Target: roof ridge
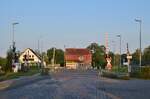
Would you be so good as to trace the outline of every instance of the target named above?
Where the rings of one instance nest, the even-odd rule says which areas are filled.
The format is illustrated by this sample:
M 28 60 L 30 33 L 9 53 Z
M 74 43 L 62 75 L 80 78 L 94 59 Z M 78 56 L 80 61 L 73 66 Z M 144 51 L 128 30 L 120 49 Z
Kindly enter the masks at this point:
M 20 57 L 26 50 L 30 49 L 29 50 L 33 53 L 41 60 L 41 58 L 34 50 L 30 48 L 26 48 L 22 53 L 21 51 Z

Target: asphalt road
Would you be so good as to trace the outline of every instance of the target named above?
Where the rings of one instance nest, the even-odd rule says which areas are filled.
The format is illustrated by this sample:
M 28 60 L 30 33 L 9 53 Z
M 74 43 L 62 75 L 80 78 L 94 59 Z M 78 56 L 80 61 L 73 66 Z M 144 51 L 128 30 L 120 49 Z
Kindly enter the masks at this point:
M 11 88 L 8 90 L 4 90 L 0 91 L 0 99 L 150 99 L 150 80 L 139 80 L 135 79 L 129 80 L 117 80 L 105 78 L 98 76 L 98 72 L 94 70 L 84 71 L 70 71 L 66 70 L 64 71 L 51 74 L 51 78 L 47 77 L 44 79 L 36 80 L 38 81 L 30 83 L 23 85 L 25 86 L 20 86 L 15 88 Z

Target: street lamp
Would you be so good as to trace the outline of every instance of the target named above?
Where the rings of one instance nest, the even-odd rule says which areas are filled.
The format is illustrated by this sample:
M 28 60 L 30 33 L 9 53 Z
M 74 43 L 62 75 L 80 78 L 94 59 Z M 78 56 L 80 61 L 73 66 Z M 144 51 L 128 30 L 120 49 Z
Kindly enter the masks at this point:
M 15 25 L 20 24 L 17 22 L 13 23 L 12 22 L 13 31 L 13 35 L 12 42 L 13 46 L 12 44 L 13 50 L 13 56 L 12 61 L 12 65 L 14 65 L 15 59 L 15 52 L 16 48 L 15 45 L 14 34 L 15 30 L 14 29 Z
M 142 20 L 138 19 L 135 19 L 135 22 L 138 22 L 140 26 L 139 34 L 140 46 L 140 52 L 139 61 L 140 59 L 139 66 L 141 67 L 142 53 L 141 55 L 141 28 Z
M 38 53 L 40 57 L 41 55 L 41 64 L 40 68 L 42 66 L 43 69 L 45 65 L 44 66 L 44 62 L 43 49 L 43 40 L 42 40 L 44 36 L 41 35 L 38 39 Z
M 114 57 L 113 61 L 114 59 L 113 64 L 114 66 L 115 64 L 115 41 L 111 41 L 113 46 L 113 51 L 114 55 L 113 59 Z
M 20 23 L 16 22 L 14 23 L 12 23 L 13 29 L 13 41 L 12 39 L 13 44 L 15 44 L 14 37 L 14 31 L 15 33 L 14 26 Z
M 92 63 L 93 69 L 95 67 L 94 58 L 93 59 L 95 51 L 94 46 L 93 48 L 91 44 L 91 48 L 92 58 Z
M 122 39 L 121 41 L 121 35 L 118 35 L 116 36 L 120 38 L 120 67 L 121 65 L 121 43 Z

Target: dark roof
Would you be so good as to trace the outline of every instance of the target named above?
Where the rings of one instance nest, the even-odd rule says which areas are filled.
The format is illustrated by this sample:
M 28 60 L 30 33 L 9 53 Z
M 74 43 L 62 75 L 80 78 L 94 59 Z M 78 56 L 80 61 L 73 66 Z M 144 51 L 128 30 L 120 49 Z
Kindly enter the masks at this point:
M 88 49 L 82 48 L 66 48 L 65 54 L 68 55 L 84 55 L 91 54 L 91 53 Z

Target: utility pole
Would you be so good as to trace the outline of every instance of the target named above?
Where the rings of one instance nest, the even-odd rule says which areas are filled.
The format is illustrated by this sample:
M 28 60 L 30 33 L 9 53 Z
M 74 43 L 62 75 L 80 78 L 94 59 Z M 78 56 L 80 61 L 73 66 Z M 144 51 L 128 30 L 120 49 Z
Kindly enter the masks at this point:
M 66 45 L 64 45 L 64 67 L 66 67 L 66 61 L 65 57 L 66 49 Z
M 122 61 L 121 56 L 121 48 L 122 50 L 121 45 L 122 47 L 121 42 L 122 40 L 121 35 L 118 35 L 116 36 L 120 38 L 120 67 L 121 65 L 121 59 Z
M 12 23 L 13 32 L 12 45 L 12 65 L 14 65 L 15 61 L 15 56 L 16 52 L 15 41 L 14 36 L 15 28 L 14 30 L 15 25 L 20 24 L 16 22 L 17 23 Z
M 38 54 L 40 54 L 40 52 L 39 45 L 40 45 L 39 42 L 39 38 L 38 40 Z
M 53 54 L 52 65 L 54 68 L 55 64 L 55 48 L 53 48 Z
M 140 68 L 142 64 L 141 65 L 142 58 L 141 45 L 141 28 L 142 20 L 140 19 L 135 19 L 135 21 L 139 23 L 140 27 L 139 32 L 139 39 L 140 43 L 139 41 L 140 45 L 140 51 L 139 60 L 140 60 L 139 64 Z
M 114 57 L 113 61 L 114 59 L 113 63 L 115 66 L 115 41 L 112 41 L 113 45 L 112 43 L 113 46 L 113 50 L 114 56 L 113 59 Z

